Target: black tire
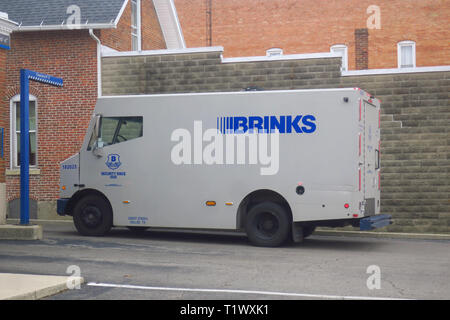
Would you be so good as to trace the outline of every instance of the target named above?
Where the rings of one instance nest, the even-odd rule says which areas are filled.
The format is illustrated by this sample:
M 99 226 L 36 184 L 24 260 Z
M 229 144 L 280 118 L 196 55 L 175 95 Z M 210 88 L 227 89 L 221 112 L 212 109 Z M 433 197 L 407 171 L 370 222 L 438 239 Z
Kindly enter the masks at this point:
M 109 232 L 113 223 L 113 217 L 111 208 L 108 202 L 102 197 L 95 195 L 89 195 L 80 199 L 75 206 L 73 212 L 73 218 L 75 226 L 79 233 L 86 236 L 103 236 Z
M 246 220 L 245 227 L 247 235 L 252 244 L 257 246 L 272 247 L 276 247 L 282 245 L 290 238 L 291 230 L 291 221 L 290 216 L 285 208 L 278 204 L 271 202 L 262 202 L 251 208 L 247 215 Z
M 303 237 L 306 238 L 312 235 L 316 228 L 315 226 L 304 226 L 303 229 Z

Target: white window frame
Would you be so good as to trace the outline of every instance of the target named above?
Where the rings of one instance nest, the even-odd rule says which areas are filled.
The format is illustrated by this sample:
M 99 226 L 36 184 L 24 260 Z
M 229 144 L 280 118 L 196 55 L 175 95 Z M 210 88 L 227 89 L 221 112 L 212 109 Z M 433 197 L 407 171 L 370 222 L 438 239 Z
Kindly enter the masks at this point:
M 269 57 L 278 56 L 283 55 L 283 49 L 275 47 L 273 48 L 269 48 L 271 49 L 266 50 L 266 56 Z
M 348 46 L 343 44 L 337 44 L 330 47 L 330 52 L 333 53 L 343 52 L 342 51 L 343 48 L 344 53 L 342 57 L 342 62 L 341 71 L 348 71 Z
M 402 41 L 397 44 L 397 51 L 398 63 L 398 67 L 399 69 L 410 68 L 416 68 L 416 43 L 413 41 L 407 40 L 409 41 Z M 402 56 L 401 51 L 403 47 L 410 47 L 408 46 L 412 47 L 412 59 L 413 65 L 411 66 L 406 67 L 402 67 L 402 60 L 401 62 Z
M 135 22 L 137 24 L 135 25 L 131 24 L 131 36 L 132 46 L 131 51 L 141 51 L 142 49 L 141 25 L 141 0 L 131 0 L 130 4 L 131 6 L 131 14 L 133 18 L 134 13 L 133 12 L 133 4 L 135 4 L 136 10 L 136 14 L 137 18 Z M 137 48 L 133 47 L 133 39 L 136 39 L 137 44 Z
M 15 108 L 15 104 L 20 101 L 20 94 L 19 94 L 14 96 L 14 97 L 10 99 L 10 168 L 15 169 L 20 168 L 20 159 L 17 159 L 17 136 L 18 130 L 17 132 L 16 118 L 17 120 L 16 113 L 17 109 Z M 31 133 L 35 133 L 36 137 L 36 165 L 30 165 L 30 168 L 38 168 L 38 101 L 36 97 L 30 94 L 29 97 L 29 102 L 33 101 L 35 103 L 36 121 L 36 129 L 28 131 Z

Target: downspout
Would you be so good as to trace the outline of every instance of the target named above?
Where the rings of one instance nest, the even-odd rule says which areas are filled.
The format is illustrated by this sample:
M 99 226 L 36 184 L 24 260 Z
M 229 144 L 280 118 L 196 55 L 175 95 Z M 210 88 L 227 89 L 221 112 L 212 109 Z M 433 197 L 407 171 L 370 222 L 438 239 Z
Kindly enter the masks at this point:
M 92 38 L 97 42 L 97 69 L 98 89 L 98 97 L 101 97 L 102 95 L 102 88 L 101 69 L 101 42 L 99 38 L 94 34 L 93 29 L 89 29 L 89 33 Z

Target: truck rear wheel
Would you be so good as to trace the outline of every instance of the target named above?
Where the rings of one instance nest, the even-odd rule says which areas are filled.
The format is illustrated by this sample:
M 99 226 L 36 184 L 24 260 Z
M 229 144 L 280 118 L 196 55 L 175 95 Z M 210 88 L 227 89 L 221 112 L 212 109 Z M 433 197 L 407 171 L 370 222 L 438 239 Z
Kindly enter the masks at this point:
M 282 245 L 290 236 L 291 220 L 286 209 L 277 203 L 269 202 L 262 202 L 251 208 L 247 215 L 245 227 L 248 238 L 255 246 L 276 247 Z
M 109 203 L 102 197 L 95 195 L 89 195 L 80 199 L 74 208 L 73 213 L 74 224 L 80 234 L 88 236 L 102 236 L 108 233 L 112 227 L 113 217 Z

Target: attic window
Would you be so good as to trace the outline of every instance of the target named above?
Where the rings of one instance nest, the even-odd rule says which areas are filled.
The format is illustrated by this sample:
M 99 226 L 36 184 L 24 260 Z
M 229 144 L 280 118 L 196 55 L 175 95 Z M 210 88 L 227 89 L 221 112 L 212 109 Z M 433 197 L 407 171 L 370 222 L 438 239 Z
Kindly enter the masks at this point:
M 271 48 L 266 51 L 266 56 L 269 57 L 283 55 L 283 49 L 279 48 Z

